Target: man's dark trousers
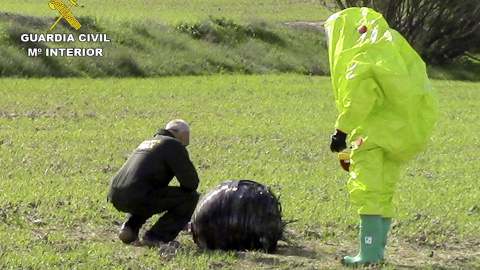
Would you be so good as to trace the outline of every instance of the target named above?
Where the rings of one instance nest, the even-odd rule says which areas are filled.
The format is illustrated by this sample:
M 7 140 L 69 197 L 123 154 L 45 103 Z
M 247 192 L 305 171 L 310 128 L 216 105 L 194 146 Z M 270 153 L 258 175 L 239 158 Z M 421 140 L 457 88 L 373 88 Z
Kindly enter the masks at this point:
M 137 233 L 143 224 L 151 217 L 156 214 L 164 213 L 152 227 L 145 234 L 160 239 L 165 242 L 169 242 L 175 239 L 180 232 L 190 220 L 199 199 L 199 194 L 195 191 L 190 190 L 180 187 L 172 186 L 169 186 L 150 191 L 145 197 L 134 202 L 126 203 L 118 202 L 114 203 L 115 208 L 120 211 L 131 214 L 125 225 L 129 227 Z

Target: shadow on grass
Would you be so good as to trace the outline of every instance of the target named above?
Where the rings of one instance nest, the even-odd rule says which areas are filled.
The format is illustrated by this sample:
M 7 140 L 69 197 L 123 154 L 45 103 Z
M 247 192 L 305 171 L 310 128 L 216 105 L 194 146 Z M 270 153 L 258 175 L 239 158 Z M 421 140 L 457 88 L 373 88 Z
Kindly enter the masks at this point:
M 226 18 L 220 18 L 210 17 L 208 20 L 198 23 L 191 24 L 187 23 L 181 23 L 175 28 L 180 32 L 190 35 L 192 38 L 204 40 L 215 44 L 216 43 L 227 44 L 231 46 L 236 46 L 248 41 L 250 39 L 257 39 L 275 46 L 286 47 L 288 43 L 278 34 L 268 29 L 268 23 L 240 24 Z
M 274 252 L 271 254 L 275 255 L 287 257 L 302 257 L 308 259 L 320 259 L 325 256 L 324 255 L 309 249 L 306 247 L 299 246 L 295 245 L 289 245 L 285 246 L 279 246 L 279 248 Z
M 480 61 L 473 59 L 469 58 L 465 56 L 458 59 L 450 63 L 446 64 L 442 66 L 432 66 L 428 67 L 429 75 L 432 79 L 447 80 L 455 80 L 476 82 L 480 82 Z

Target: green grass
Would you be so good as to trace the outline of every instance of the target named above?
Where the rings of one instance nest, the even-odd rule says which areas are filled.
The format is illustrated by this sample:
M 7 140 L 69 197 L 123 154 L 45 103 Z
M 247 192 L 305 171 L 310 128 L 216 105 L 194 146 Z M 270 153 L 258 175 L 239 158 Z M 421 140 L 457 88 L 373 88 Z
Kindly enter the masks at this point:
M 300 0 L 284 1 L 272 0 L 260 1 L 238 0 L 211 0 L 181 1 L 175 0 L 134 2 L 126 0 L 117 0 L 91 1 L 77 0 L 79 7 L 72 7 L 71 11 L 76 16 L 92 16 L 102 20 L 112 21 L 121 23 L 125 21 L 141 21 L 148 20 L 163 24 L 176 24 L 182 22 L 195 22 L 209 16 L 226 17 L 241 21 L 249 21 L 253 19 L 257 19 L 274 22 L 299 21 L 318 21 L 325 20 L 331 13 L 323 6 L 322 1 L 308 1 Z M 47 1 L 27 0 L 23 1 L 10 1 L 2 6 L 0 11 L 10 12 L 39 17 L 59 17 L 58 11 L 50 9 Z M 68 5 L 68 1 L 63 2 Z
M 253 269 L 340 269 L 335 256 L 356 250 L 357 216 L 348 202 L 345 174 L 328 148 L 336 114 L 329 78 L 292 75 L 236 76 L 219 75 L 175 78 L 138 79 L 1 79 L 0 102 L 0 230 L 0 269 L 49 269 L 53 268 L 102 269 L 164 269 L 239 269 L 247 266 Z M 280 245 L 279 253 L 272 255 L 258 253 L 208 252 L 198 251 L 189 236 L 181 234 L 180 239 L 184 247 L 176 257 L 158 258 L 158 251 L 121 245 L 115 234 L 124 217 L 106 202 L 109 181 L 137 144 L 171 119 L 179 117 L 191 123 L 193 136 L 189 152 L 201 178 L 200 192 L 204 193 L 221 182 L 232 179 L 252 179 L 269 186 L 280 196 L 286 220 L 299 220 L 288 226 L 289 236 L 298 246 Z M 396 269 L 403 265 L 425 269 L 474 269 L 480 267 L 477 249 L 480 237 L 478 176 L 479 144 L 475 138 L 480 100 L 480 86 L 474 83 L 447 81 L 434 81 L 440 97 L 441 114 L 428 149 L 405 167 L 399 185 L 396 200 L 398 215 L 391 235 L 390 263 L 385 269 Z
M 325 75 L 329 72 L 324 33 L 320 27 L 286 25 L 285 22 L 322 22 L 332 13 L 319 1 L 191 1 L 187 2 L 173 1 L 156 1 L 136 7 L 124 0 L 116 1 L 110 0 L 98 2 L 94 8 L 81 3 L 74 13 L 83 26 L 76 32 L 63 18 L 51 33 L 72 33 L 76 36 L 80 33 L 106 33 L 112 43 L 21 43 L 20 36 L 25 33 L 47 33 L 59 13 L 50 9 L 47 1 L 11 1 L 0 9 L 0 77 L 88 77 L 92 78 L 113 77 L 153 77 L 222 74 L 272 74 L 287 73 Z M 431 78 L 480 81 L 480 63 L 469 59 L 459 59 L 447 65 L 429 67 L 429 74 Z M 27 57 L 28 48 L 59 48 L 102 48 L 104 57 Z
M 244 23 L 221 17 L 212 17 L 193 23 L 184 22 L 169 27 L 152 21 L 140 22 L 123 21 L 118 25 L 103 22 L 91 17 L 79 17 L 84 25 L 75 36 L 81 33 L 106 33 L 111 42 L 101 43 L 22 43 L 20 38 L 23 33 L 44 33 L 50 26 L 43 20 L 31 17 L 15 17 L 10 15 L 0 20 L 0 44 L 0 77 L 151 77 L 189 75 L 228 74 L 246 74 L 291 73 L 324 75 L 328 73 L 328 66 L 323 33 L 312 27 L 294 27 L 262 21 L 255 21 Z M 104 57 L 28 57 L 27 48 L 59 48 L 102 48 Z M 70 26 L 62 21 L 54 30 L 55 33 L 71 34 Z
M 445 80 L 456 80 L 473 81 L 477 82 L 480 81 L 480 63 L 479 58 L 473 59 L 463 56 L 448 63 L 442 66 L 430 66 L 428 69 L 429 76 Z

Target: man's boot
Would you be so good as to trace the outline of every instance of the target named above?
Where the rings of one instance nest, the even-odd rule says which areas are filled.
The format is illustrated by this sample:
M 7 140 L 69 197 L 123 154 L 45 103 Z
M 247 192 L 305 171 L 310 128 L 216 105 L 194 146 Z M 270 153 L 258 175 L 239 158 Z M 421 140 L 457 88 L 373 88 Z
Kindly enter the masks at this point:
M 121 241 L 126 244 L 130 244 L 137 240 L 138 240 L 138 234 L 140 229 L 149 217 L 140 215 L 135 215 L 127 214 L 128 220 L 124 222 L 119 232 L 118 231 L 118 236 Z
M 382 237 L 381 242 L 382 246 L 381 253 L 381 259 L 384 260 L 385 258 L 385 248 L 387 243 L 388 235 L 389 230 L 392 222 L 392 218 L 382 218 L 381 223 L 382 221 Z
M 138 238 L 138 230 L 136 230 L 132 229 L 125 221 L 122 226 L 118 233 L 118 236 L 121 241 L 126 244 L 130 244 L 137 240 Z
M 365 215 L 361 215 L 360 236 L 360 251 L 355 257 L 345 256 L 342 261 L 343 264 L 348 266 L 351 265 L 363 265 L 374 264 L 379 262 L 383 260 L 381 256 L 383 247 L 382 244 L 382 236 L 383 232 L 382 225 L 382 219 L 380 215 L 370 216 Z

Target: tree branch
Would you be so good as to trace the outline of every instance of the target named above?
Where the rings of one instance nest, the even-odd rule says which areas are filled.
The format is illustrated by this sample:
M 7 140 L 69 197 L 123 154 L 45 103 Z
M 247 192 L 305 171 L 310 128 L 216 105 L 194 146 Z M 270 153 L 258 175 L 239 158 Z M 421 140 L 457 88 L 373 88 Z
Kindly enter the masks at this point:
M 465 52 L 464 55 L 472 59 L 480 62 L 480 57 L 475 56 L 467 52 Z

